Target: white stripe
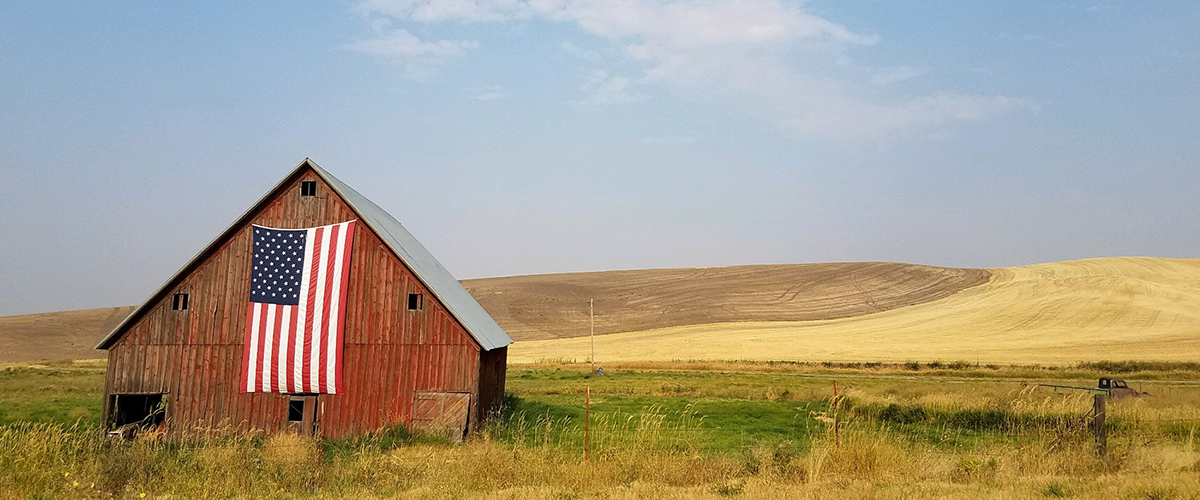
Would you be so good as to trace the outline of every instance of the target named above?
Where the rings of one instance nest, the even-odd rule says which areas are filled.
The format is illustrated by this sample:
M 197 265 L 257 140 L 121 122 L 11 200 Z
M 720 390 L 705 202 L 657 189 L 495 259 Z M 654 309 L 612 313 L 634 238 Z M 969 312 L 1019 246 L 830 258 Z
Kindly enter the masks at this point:
M 331 296 L 330 316 L 325 354 L 326 360 L 326 381 L 325 392 L 332 394 L 335 393 L 336 346 L 339 341 L 338 334 L 338 320 L 340 316 L 340 297 L 342 289 L 342 266 L 345 256 L 344 248 L 347 237 L 348 223 L 342 223 L 340 227 L 333 267 L 332 285 L 333 289 Z
M 260 314 L 262 303 L 254 303 L 250 333 L 250 355 L 248 359 L 247 376 L 247 392 L 256 392 L 258 348 L 258 339 L 260 328 Z
M 276 389 L 277 392 L 283 393 L 287 392 L 286 356 L 289 343 L 289 336 L 291 329 L 291 319 L 294 306 L 281 306 L 282 314 L 281 322 L 282 321 L 279 340 L 279 346 L 276 357 L 276 366 L 272 373 L 275 373 L 281 384 Z
M 277 319 L 277 315 L 279 306 L 275 304 L 265 304 L 267 315 L 267 320 L 266 325 L 262 332 L 264 338 L 263 369 L 260 375 L 262 388 L 262 392 L 271 392 L 272 388 L 271 374 L 275 371 L 272 369 L 274 346 L 274 326 Z
M 324 339 L 324 328 L 328 319 L 323 316 L 324 298 L 327 288 L 328 273 L 327 273 L 329 241 L 329 234 L 332 226 L 322 226 L 322 245 L 319 257 L 316 300 L 313 309 L 313 339 L 311 343 L 312 351 L 311 357 L 309 386 L 312 392 L 320 391 L 317 386 L 321 351 L 321 343 Z
M 293 392 L 305 392 L 302 382 L 303 356 L 305 332 L 305 325 L 307 321 L 308 301 L 313 245 L 316 228 L 311 228 L 306 231 L 306 242 L 304 252 L 304 257 L 301 262 L 302 272 L 300 283 L 299 303 L 296 312 L 298 316 L 296 342 L 294 350 L 291 388 Z

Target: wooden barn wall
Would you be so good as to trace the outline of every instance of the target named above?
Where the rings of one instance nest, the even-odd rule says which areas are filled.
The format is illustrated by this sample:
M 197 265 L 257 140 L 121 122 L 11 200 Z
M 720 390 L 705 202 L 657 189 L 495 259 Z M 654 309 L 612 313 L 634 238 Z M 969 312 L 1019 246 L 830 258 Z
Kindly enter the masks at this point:
M 248 223 L 171 289 L 110 350 L 106 383 L 105 416 L 109 416 L 110 393 L 168 393 L 170 432 L 177 433 L 190 429 L 225 425 L 274 431 L 287 428 L 288 395 L 240 392 L 241 362 L 246 324 L 252 236 Z M 343 355 L 344 394 L 320 396 L 318 411 L 321 429 L 330 437 L 350 435 L 397 423 L 410 424 L 413 397 L 416 391 L 470 392 L 479 397 L 481 351 L 473 339 L 373 232 L 359 223 L 354 239 L 348 292 Z M 355 219 L 354 213 L 311 171 L 305 171 L 253 217 L 253 224 L 282 228 L 312 227 Z M 175 292 L 190 293 L 188 311 L 171 311 L 171 294 Z M 300 197 L 299 181 L 316 180 L 319 187 L 318 197 Z M 424 293 L 424 310 L 407 311 L 407 293 Z M 488 374 L 491 385 L 496 374 Z
M 486 351 L 480 351 L 479 383 L 477 412 L 473 417 L 477 422 L 500 411 L 503 402 L 506 370 L 507 347 Z

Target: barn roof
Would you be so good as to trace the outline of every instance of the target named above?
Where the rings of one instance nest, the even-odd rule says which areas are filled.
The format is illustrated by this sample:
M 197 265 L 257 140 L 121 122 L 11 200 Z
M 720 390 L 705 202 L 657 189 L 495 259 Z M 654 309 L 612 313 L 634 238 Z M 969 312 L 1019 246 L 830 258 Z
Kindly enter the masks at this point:
M 306 158 L 262 198 L 185 265 L 98 344 L 96 349 L 107 349 L 140 317 L 181 278 L 193 269 L 207 255 L 251 219 L 263 204 L 269 201 L 291 180 L 305 169 L 311 169 L 335 191 L 346 203 L 414 273 L 430 291 L 464 327 L 485 351 L 507 346 L 513 342 L 507 334 L 470 294 L 404 226 L 386 211 L 312 161 Z

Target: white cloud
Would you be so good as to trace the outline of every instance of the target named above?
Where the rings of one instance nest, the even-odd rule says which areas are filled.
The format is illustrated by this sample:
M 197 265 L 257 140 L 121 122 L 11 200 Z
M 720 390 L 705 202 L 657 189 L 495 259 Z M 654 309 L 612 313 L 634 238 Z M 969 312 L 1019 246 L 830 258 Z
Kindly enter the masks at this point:
M 791 102 L 781 107 L 781 113 L 777 118 L 784 123 L 784 131 L 798 137 L 822 136 L 843 139 L 897 135 L 911 135 L 916 132 L 929 132 L 951 122 L 978 121 L 1010 113 L 1037 109 L 1037 105 L 1028 99 L 999 96 L 990 97 L 949 93 L 911 99 L 903 102 L 882 104 L 858 101 L 831 93 L 821 95 L 822 103 L 802 101 Z
M 737 107 L 778 127 L 783 133 L 798 137 L 870 137 L 908 132 L 926 133 L 953 121 L 975 121 L 1032 107 L 1027 100 L 1002 96 L 943 94 L 905 97 L 883 92 L 880 88 L 922 75 L 926 70 L 903 66 L 867 71 L 867 79 L 841 76 L 854 66 L 852 53 L 878 43 L 878 39 L 811 13 L 800 2 L 785 0 L 364 0 L 358 7 L 367 17 L 417 23 L 497 23 L 524 20 L 570 24 L 613 48 L 612 54 L 582 49 L 567 41 L 560 48 L 595 68 L 579 88 L 583 96 L 568 103 L 575 107 L 588 108 L 638 101 L 651 86 L 684 95 L 703 95 L 706 102 Z M 609 75 L 618 69 L 622 76 Z
M 870 80 L 872 84 L 881 87 L 887 86 L 923 75 L 928 71 L 925 69 L 918 69 L 905 65 L 896 67 L 883 69 L 875 71 L 871 76 Z
M 402 66 L 406 77 L 420 81 L 428 80 L 436 74 L 436 69 L 442 65 L 446 60 L 459 57 L 465 54 L 467 50 L 477 46 L 474 42 L 455 40 L 423 41 L 404 29 L 392 29 L 377 27 L 377 34 L 372 38 L 354 43 L 349 45 L 349 49 L 391 61 Z
M 560 47 L 561 51 L 565 54 L 578 58 L 591 63 L 599 63 L 603 62 L 604 58 L 600 52 L 583 48 L 569 41 L 561 43 Z
M 484 86 L 472 90 L 474 95 L 470 99 L 477 100 L 486 101 L 506 99 L 507 97 L 502 88 L 498 86 Z
M 430 23 L 446 21 L 482 22 L 491 21 L 499 21 L 528 15 L 529 7 L 527 1 L 517 0 L 362 0 L 358 5 L 358 10 L 368 14 L 380 14 L 395 18 L 411 19 L 415 21 Z
M 641 99 L 633 93 L 634 81 L 627 77 L 610 75 L 605 71 L 596 71 L 586 79 L 580 87 L 580 91 L 586 96 L 582 99 L 569 101 L 568 104 L 578 108 L 591 108 L 615 104 L 630 103 Z

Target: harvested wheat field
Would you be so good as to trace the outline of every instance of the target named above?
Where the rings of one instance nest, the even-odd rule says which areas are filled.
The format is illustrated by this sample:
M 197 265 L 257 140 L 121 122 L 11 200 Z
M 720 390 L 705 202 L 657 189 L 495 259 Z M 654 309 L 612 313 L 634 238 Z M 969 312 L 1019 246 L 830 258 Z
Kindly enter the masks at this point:
M 132 311 L 133 306 L 127 306 L 0 317 L 0 345 L 5 346 L 0 351 L 0 362 L 42 359 L 88 359 L 104 357 L 104 353 L 93 349 L 97 342 Z
M 962 360 L 1007 363 L 1066 363 L 1084 360 L 1194 360 L 1200 351 L 1200 259 L 1102 258 L 991 270 L 990 281 L 934 301 L 861 316 L 831 320 L 726 322 L 642 330 L 596 337 L 596 358 L 601 361 L 722 359 L 819 361 L 826 360 L 888 361 Z M 546 359 L 585 359 L 590 351 L 587 337 L 516 343 L 510 350 L 510 361 L 531 362 Z
M 959 269 L 884 262 L 866 262 L 661 269 L 536 275 L 466 280 L 462 284 L 516 341 L 585 336 L 589 334 L 588 298 L 595 298 L 596 334 L 605 334 L 668 327 L 739 321 L 803 321 L 844 318 L 885 311 L 944 298 L 966 288 L 988 282 L 989 272 L 979 269 Z

